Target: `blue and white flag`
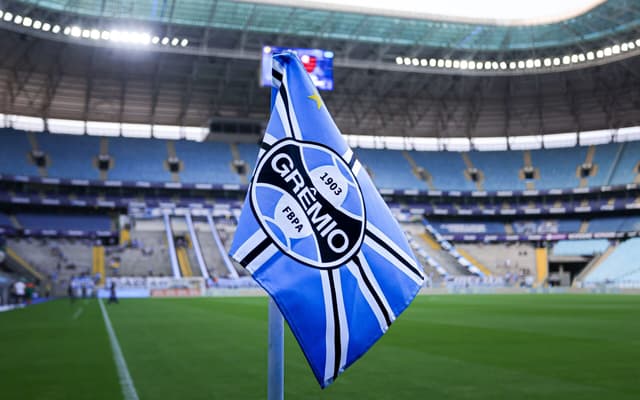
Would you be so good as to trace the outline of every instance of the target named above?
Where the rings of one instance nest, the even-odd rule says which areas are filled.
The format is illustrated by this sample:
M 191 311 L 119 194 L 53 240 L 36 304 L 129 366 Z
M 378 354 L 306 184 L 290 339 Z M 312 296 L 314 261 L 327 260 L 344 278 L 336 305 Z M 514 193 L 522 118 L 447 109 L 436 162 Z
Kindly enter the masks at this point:
M 274 299 L 300 345 L 321 387 L 327 387 L 349 366 L 365 353 L 387 330 L 400 313 L 404 311 L 416 295 L 423 282 L 422 268 L 416 260 L 399 226 L 367 174 L 341 135 L 299 59 L 290 52 L 273 56 L 273 82 L 276 93 L 271 116 L 264 136 L 256 165 L 230 253 Z

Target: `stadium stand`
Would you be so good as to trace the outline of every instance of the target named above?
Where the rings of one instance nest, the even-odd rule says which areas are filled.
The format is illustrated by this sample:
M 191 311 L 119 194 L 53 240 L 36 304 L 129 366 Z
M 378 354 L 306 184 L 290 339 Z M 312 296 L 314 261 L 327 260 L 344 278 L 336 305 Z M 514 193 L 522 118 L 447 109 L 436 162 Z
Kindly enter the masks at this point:
M 0 227 L 11 227 L 12 225 L 11 221 L 7 215 L 1 212 L 0 213 Z
M 247 165 L 247 176 L 251 177 L 253 170 L 255 167 L 255 163 L 257 159 L 259 147 L 255 144 L 239 143 L 237 146 L 240 157 Z
M 29 157 L 31 150 L 31 146 L 27 136 L 24 132 L 11 129 L 0 129 L 0 172 L 5 174 L 35 176 L 38 176 L 38 169 L 30 162 Z
M 114 180 L 131 180 L 154 181 L 171 181 L 171 175 L 168 170 L 164 167 L 164 163 L 168 157 L 166 142 L 159 140 L 116 138 L 111 138 L 109 141 L 109 154 L 113 160 L 113 168 L 108 171 L 108 178 Z
M 624 145 L 622 144 L 602 144 L 604 145 L 593 146 L 594 149 L 593 164 L 596 169 L 594 175 L 588 178 L 588 186 L 598 186 L 609 185 L 611 177 L 613 173 L 614 162 L 617 154 Z
M 22 226 L 27 229 L 40 229 L 63 230 L 96 231 L 111 231 L 111 220 L 108 216 L 102 215 L 85 215 L 63 214 L 46 214 L 24 213 L 17 213 L 16 217 Z
M 233 158 L 228 144 L 224 143 L 210 142 L 199 143 L 187 141 L 176 141 L 175 145 L 177 157 L 184 163 L 184 168 L 180 173 L 181 182 L 199 183 L 241 184 L 240 176 L 233 171 Z
M 480 233 L 495 234 L 506 234 L 504 224 L 499 222 L 487 222 L 467 221 L 451 222 L 437 221 L 430 219 L 432 223 L 441 234 L 476 234 Z
M 607 283 L 612 283 L 623 284 L 626 282 L 640 282 L 640 238 L 632 238 L 618 245 L 612 253 L 596 268 L 585 278 L 584 283 L 588 285 L 592 284 Z
M 467 168 L 460 153 L 450 152 L 432 152 L 410 151 L 409 155 L 417 164 L 431 174 L 434 188 L 442 190 L 476 190 L 475 183 L 466 178 L 464 173 Z
M 480 263 L 485 267 L 491 271 L 492 275 L 514 277 L 528 275 L 532 274 L 535 269 L 535 250 L 533 245 L 528 243 L 490 244 L 476 244 L 460 243 L 455 246 L 460 250 L 470 254 Z
M 412 172 L 409 164 L 400 151 L 386 150 L 362 149 L 355 149 L 354 151 L 357 157 L 362 164 L 367 167 L 372 174 L 373 181 L 379 188 L 398 189 L 427 189 L 426 183 L 422 181 Z
M 99 171 L 94 164 L 93 160 L 99 153 L 100 139 L 95 137 L 86 136 L 70 137 L 66 137 L 58 135 L 44 134 L 37 134 L 36 136 L 39 147 L 48 157 L 47 172 L 48 177 L 63 178 L 71 177 L 81 179 L 99 179 Z
M 523 156 L 521 151 L 503 151 L 499 152 L 495 151 L 481 152 L 475 151 L 468 154 L 475 168 L 482 173 L 483 179 L 483 190 L 525 190 L 525 180 L 519 178 L 519 172 L 523 165 Z
M 628 216 L 626 217 L 617 217 L 595 218 L 589 221 L 588 232 L 623 232 L 636 231 L 640 230 L 640 216 Z
M 605 239 L 590 239 L 588 240 L 562 240 L 555 243 L 552 249 L 552 253 L 555 257 L 559 255 L 565 256 L 582 255 L 590 255 L 599 254 L 605 252 L 610 245 L 609 241 Z
M 624 184 L 633 182 L 640 175 L 640 171 L 633 169 L 638 167 L 640 160 L 639 156 L 640 152 L 640 142 L 629 142 L 621 144 L 621 149 L 620 156 L 615 167 L 614 174 L 613 172 L 610 184 Z
M 531 155 L 533 167 L 540 171 L 540 179 L 535 182 L 536 189 L 571 188 L 579 186 L 579 179 L 576 174 L 578 167 L 584 163 L 587 153 L 587 148 L 583 147 L 539 150 L 531 151 Z

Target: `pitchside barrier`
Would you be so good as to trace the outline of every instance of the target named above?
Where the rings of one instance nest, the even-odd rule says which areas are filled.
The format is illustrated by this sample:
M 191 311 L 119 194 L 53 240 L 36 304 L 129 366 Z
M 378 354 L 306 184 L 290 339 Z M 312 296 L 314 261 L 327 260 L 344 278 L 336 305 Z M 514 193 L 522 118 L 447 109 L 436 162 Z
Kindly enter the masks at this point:
M 170 277 L 111 277 L 106 279 L 105 286 L 98 291 L 98 297 L 107 299 L 110 295 L 110 288 L 113 282 L 116 286 L 116 293 L 119 298 L 171 297 L 188 297 L 201 296 L 205 295 L 205 279 L 201 277 L 178 278 Z

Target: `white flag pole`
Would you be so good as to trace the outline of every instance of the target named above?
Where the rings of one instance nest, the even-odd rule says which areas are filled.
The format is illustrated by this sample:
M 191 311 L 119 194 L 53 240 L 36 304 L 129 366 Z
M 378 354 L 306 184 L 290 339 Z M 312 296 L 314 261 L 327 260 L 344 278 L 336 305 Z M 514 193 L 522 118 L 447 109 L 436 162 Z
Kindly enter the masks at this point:
M 284 400 L 284 319 L 274 300 L 270 299 L 269 303 L 268 320 L 268 377 L 268 400 Z
M 284 400 L 284 319 L 274 300 L 270 298 L 268 312 L 268 400 Z M 272 87 L 270 109 L 273 110 L 277 93 L 276 89 Z

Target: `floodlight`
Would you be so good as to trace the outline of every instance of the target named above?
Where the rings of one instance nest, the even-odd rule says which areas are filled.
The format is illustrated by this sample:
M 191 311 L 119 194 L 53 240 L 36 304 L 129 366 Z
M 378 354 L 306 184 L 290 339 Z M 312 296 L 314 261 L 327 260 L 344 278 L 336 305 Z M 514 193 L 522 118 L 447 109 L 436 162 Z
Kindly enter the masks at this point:
M 597 58 L 602 58 L 604 57 L 604 53 L 603 50 L 597 50 L 596 54 Z
M 41 29 L 42 25 L 42 22 L 38 20 L 35 20 L 33 23 L 33 28 L 36 29 Z
M 171 45 L 173 46 L 177 46 L 179 42 L 179 39 L 177 38 L 173 38 L 171 41 Z M 417 59 L 413 59 L 416 60 L 417 62 Z
M 27 17 L 25 17 L 22 22 L 23 26 L 27 27 L 31 27 L 32 25 L 33 20 L 31 18 Z
M 80 28 L 76 26 L 72 26 L 70 31 L 71 35 L 71 36 L 76 37 L 80 37 L 82 32 Z
M 6 12 L 4 15 L 4 21 L 9 21 L 13 19 L 13 14 L 9 12 Z
M 82 30 L 82 37 L 85 38 L 90 38 L 91 36 L 91 31 L 87 29 L 83 29 L 85 30 Z
M 617 44 L 612 47 L 612 53 L 615 54 L 619 54 L 620 52 L 620 45 L 617 45 Z
M 153 44 L 157 44 L 159 43 L 160 39 L 158 36 L 154 36 L 151 41 L 152 41 Z M 399 63 L 398 63 L 398 59 L 399 57 L 397 58 L 396 59 L 396 63 L 397 63 L 400 64 L 401 63 L 401 59 L 400 57 L 400 62 Z M 266 49 L 265 50 L 266 52 Z
M 545 58 L 543 62 L 545 67 L 550 67 L 552 62 L 550 58 Z
M 60 32 L 61 28 L 59 25 L 54 25 L 52 29 L 50 30 L 55 34 L 56 34 Z M 65 29 L 66 31 L 66 28 Z
M 590 61 L 594 59 L 595 57 L 594 53 L 592 51 L 588 51 L 590 52 L 587 52 L 586 56 L 587 60 L 591 60 Z
M 42 28 L 41 28 L 43 31 L 47 32 L 52 29 L 50 24 L 45 22 L 45 23 L 42 24 Z
M 402 57 L 396 57 L 396 64 L 400 65 L 404 62 L 403 61 Z M 153 40 L 154 44 L 158 43 L 159 39 L 158 37 L 154 37 Z
M 421 59 L 420 61 L 420 65 L 424 67 L 426 67 L 428 65 L 428 61 L 425 59 Z
M 16 24 L 20 24 L 22 23 L 23 17 L 20 15 L 15 15 L 13 22 Z

